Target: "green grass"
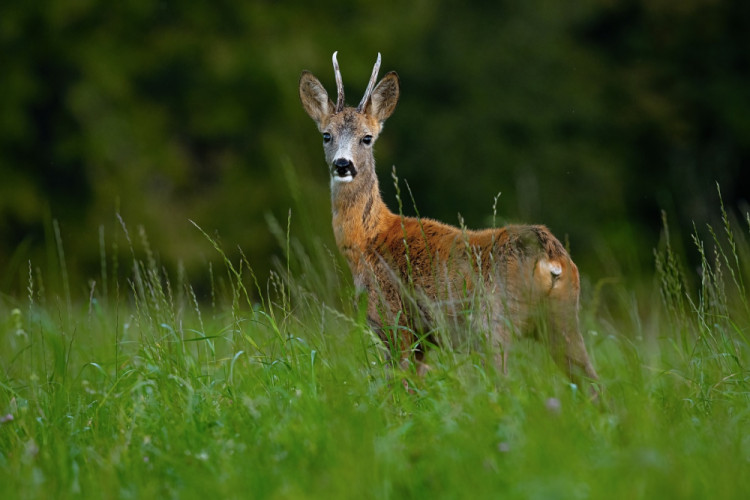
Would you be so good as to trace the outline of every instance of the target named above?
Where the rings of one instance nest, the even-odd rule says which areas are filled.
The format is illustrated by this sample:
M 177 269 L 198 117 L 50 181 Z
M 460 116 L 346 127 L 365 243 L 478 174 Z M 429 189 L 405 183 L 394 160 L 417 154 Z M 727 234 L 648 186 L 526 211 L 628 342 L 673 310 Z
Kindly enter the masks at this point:
M 733 226 L 722 209 L 723 227 L 708 232 L 707 241 L 693 236 L 701 270 L 689 273 L 666 233 L 656 257 L 655 285 L 635 288 L 607 278 L 584 287 L 582 319 L 586 340 L 605 389 L 605 402 L 597 407 L 567 381 L 538 344 L 520 341 L 513 349 L 507 378 L 484 365 L 482 354 L 437 350 L 428 354 L 433 370 L 422 380 L 409 373 L 392 374 L 375 339 L 351 304 L 349 281 L 332 252 L 316 241 L 304 245 L 277 224 L 272 224 L 286 256 L 267 284 L 257 282 L 247 261 L 231 262 L 211 239 L 224 265 L 207 268 L 211 288 L 199 299 L 182 271 L 168 277 L 141 231 L 135 243 L 123 223 L 124 245 L 132 257 L 120 261 L 102 251 L 102 274 L 85 289 L 69 285 L 60 231 L 53 251 L 62 269 L 46 284 L 41 273 L 30 262 L 26 294 L 0 298 L 0 498 L 434 498 L 747 498 L 750 493 L 750 295 L 749 219 Z M 407 392 L 399 381 L 406 377 L 415 390 Z

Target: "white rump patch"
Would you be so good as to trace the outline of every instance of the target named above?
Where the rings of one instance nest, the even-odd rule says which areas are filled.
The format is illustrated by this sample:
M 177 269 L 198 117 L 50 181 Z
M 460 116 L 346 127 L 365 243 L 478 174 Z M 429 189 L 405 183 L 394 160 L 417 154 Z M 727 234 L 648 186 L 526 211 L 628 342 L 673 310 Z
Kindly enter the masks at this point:
M 543 269 L 547 271 L 555 277 L 559 277 L 562 273 L 562 269 L 561 265 L 557 262 L 545 260 L 540 260 L 539 265 L 540 269 Z
M 537 262 L 536 269 L 537 283 L 544 289 L 546 289 L 548 293 L 555 287 L 562 273 L 562 267 L 560 263 L 556 261 L 550 261 L 546 259 L 541 259 Z
M 562 268 L 559 263 L 555 262 L 551 263 L 548 263 L 548 266 L 550 273 L 554 275 L 559 277 L 562 273 Z

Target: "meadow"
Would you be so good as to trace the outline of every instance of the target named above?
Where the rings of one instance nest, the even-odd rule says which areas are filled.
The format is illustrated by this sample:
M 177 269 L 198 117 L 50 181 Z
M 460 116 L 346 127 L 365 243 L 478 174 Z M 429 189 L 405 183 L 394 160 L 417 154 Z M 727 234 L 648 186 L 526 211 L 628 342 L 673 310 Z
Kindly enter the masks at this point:
M 100 237 L 101 272 L 83 286 L 66 273 L 65 236 L 54 230 L 50 250 L 55 265 L 45 271 L 28 261 L 25 293 L 0 296 L 0 498 L 611 498 L 747 498 L 750 493 L 750 233 L 750 215 L 735 217 L 720 206 L 717 226 L 669 229 L 665 216 L 662 241 L 654 243 L 654 268 L 650 279 L 628 280 L 627 276 L 592 277 L 583 270 L 582 330 L 605 394 L 598 405 L 569 383 L 537 342 L 520 341 L 513 347 L 508 376 L 497 373 L 479 352 L 435 348 L 427 356 L 433 368 L 423 379 L 409 371 L 393 373 L 380 345 L 353 304 L 351 280 L 336 253 L 319 240 L 295 235 L 296 212 L 285 222 L 270 221 L 281 255 L 269 280 L 258 280 L 248 259 L 227 258 L 222 244 L 203 232 L 218 264 L 207 264 L 202 280 L 210 285 L 196 290 L 184 270 L 165 271 L 144 229 L 121 224 L 119 233 Z M 677 244 L 677 233 L 692 245 Z

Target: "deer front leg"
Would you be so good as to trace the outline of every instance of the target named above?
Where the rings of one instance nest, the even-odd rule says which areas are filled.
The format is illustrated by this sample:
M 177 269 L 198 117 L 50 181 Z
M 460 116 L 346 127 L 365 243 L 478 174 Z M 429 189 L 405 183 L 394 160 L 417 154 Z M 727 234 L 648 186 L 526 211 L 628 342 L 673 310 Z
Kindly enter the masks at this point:
M 401 370 L 408 371 L 413 362 L 416 367 L 417 374 L 421 376 L 429 370 L 429 366 L 422 362 L 423 353 L 415 350 L 417 340 L 412 330 L 409 328 L 402 310 L 389 307 L 379 293 L 368 293 L 367 315 L 368 323 L 376 333 L 383 343 L 386 361 L 398 366 Z

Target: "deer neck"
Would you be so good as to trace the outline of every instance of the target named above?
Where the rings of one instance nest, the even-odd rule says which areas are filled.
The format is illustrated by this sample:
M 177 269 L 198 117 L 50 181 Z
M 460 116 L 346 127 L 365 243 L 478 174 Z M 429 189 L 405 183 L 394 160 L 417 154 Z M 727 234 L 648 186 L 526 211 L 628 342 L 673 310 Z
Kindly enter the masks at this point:
M 360 253 L 364 252 L 393 215 L 388 209 L 381 197 L 377 177 L 373 168 L 366 168 L 351 182 L 345 183 L 333 182 L 331 188 L 333 222 L 333 227 L 337 245 L 349 260 L 355 258 L 350 252 Z

